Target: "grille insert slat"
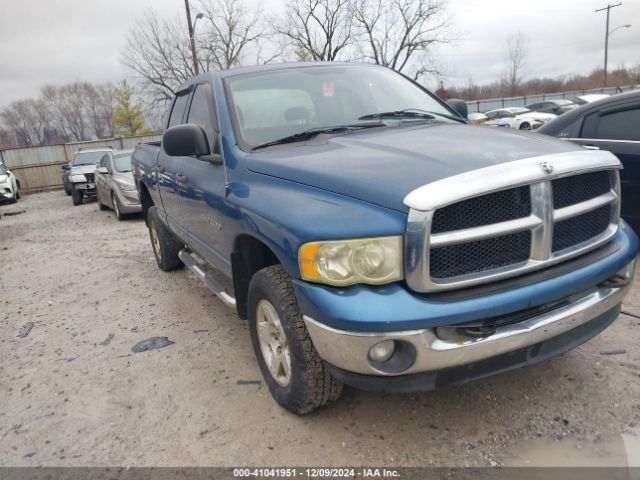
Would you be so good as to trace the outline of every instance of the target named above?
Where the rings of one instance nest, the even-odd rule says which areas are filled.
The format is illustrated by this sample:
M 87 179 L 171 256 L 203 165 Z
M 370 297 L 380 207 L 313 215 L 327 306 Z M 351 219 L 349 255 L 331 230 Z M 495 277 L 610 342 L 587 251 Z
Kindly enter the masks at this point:
M 443 278 L 459 276 L 498 268 L 528 260 L 531 246 L 531 231 L 524 231 L 513 234 L 466 243 L 431 249 L 431 277 L 436 278 Z
M 606 171 L 598 171 L 589 173 L 562 178 L 552 181 L 553 195 L 553 208 L 557 209 L 576 204 L 596 197 L 604 194 L 611 190 L 610 172 Z
M 556 252 L 574 246 L 587 241 L 602 234 L 610 224 L 611 220 L 611 205 L 606 205 L 590 212 L 559 222 L 554 225 L 553 243 L 552 251 Z
M 526 217 L 531 213 L 530 190 L 528 186 L 523 186 L 492 193 L 453 204 L 436 211 L 432 222 L 432 233 L 438 233 L 464 229 Z

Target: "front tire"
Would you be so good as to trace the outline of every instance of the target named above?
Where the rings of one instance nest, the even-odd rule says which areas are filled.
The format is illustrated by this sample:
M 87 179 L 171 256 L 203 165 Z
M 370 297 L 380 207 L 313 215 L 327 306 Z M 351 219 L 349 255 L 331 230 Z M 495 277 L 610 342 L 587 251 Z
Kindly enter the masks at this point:
M 83 199 L 82 195 L 83 194 L 74 188 L 73 187 L 71 193 L 73 205 L 76 206 L 81 204 Z
M 120 210 L 120 209 L 116 195 L 112 192 L 111 195 L 112 202 L 114 209 L 115 216 L 118 221 L 122 221 L 123 219 L 123 215 Z
M 182 262 L 177 255 L 184 246 L 169 230 L 167 226 L 160 220 L 156 206 L 151 206 L 148 212 L 148 226 L 152 247 L 157 264 L 160 269 L 164 271 L 170 271 L 183 266 Z
M 527 122 L 525 122 L 520 125 L 519 130 L 525 130 L 523 131 L 531 130 L 531 124 L 530 124 Z
M 338 399 L 342 391 L 342 383 L 332 377 L 323 361 L 315 349 L 305 325 L 295 296 L 290 277 L 279 264 L 259 270 L 251 279 L 248 294 L 248 303 L 251 339 L 261 373 L 274 399 L 285 408 L 297 414 L 306 414 Z

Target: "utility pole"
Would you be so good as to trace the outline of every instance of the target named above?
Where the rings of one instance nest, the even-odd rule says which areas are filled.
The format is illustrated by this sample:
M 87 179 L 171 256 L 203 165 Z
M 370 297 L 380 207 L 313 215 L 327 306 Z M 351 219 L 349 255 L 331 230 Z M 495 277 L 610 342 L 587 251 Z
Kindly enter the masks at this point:
M 606 15 L 606 24 L 605 47 L 604 72 L 604 86 L 607 87 L 607 76 L 608 54 L 608 42 L 610 33 L 609 32 L 610 10 L 623 4 L 619 3 L 614 5 L 609 4 L 605 7 L 595 10 L 596 13 L 606 10 L 607 14 Z
M 194 30 L 193 25 L 191 19 L 191 15 L 189 3 L 189 0 L 185 0 L 185 6 L 188 24 L 188 29 L 190 40 L 192 55 L 193 66 L 195 75 L 199 74 L 198 60 L 197 59 L 196 48 L 194 34 Z

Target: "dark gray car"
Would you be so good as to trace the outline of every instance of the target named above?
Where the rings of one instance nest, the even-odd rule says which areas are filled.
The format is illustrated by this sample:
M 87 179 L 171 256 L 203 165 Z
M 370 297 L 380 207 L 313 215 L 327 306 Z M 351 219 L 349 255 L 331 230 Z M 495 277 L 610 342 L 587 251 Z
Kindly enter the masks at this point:
M 640 90 L 614 96 L 588 104 L 565 114 L 540 128 L 537 132 L 568 140 L 591 149 L 602 149 L 614 153 L 622 163 L 624 168 L 621 172 L 622 216 L 636 231 L 640 233 Z

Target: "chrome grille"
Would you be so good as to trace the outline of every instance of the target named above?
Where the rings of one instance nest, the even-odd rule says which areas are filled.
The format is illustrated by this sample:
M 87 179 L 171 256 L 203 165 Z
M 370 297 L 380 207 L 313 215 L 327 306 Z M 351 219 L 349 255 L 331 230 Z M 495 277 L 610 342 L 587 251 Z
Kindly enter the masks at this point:
M 619 161 L 609 153 L 574 152 L 562 159 L 565 154 L 555 156 L 552 167 L 542 169 L 539 158 L 523 161 L 523 172 L 499 166 L 490 167 L 422 187 L 428 196 L 409 196 L 404 200 L 424 209 L 411 208 L 407 225 L 405 267 L 408 284 L 415 290 L 427 292 L 468 286 L 505 278 L 560 262 L 587 252 L 609 240 L 616 232 L 619 220 Z M 442 205 L 437 205 L 438 191 L 445 199 Z M 508 186 L 509 177 L 515 174 L 515 185 Z M 480 179 L 474 179 L 475 172 L 481 172 Z M 453 202 L 457 189 L 459 196 Z

